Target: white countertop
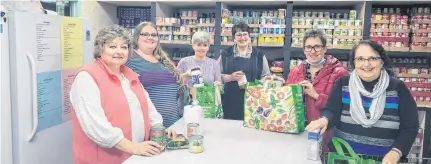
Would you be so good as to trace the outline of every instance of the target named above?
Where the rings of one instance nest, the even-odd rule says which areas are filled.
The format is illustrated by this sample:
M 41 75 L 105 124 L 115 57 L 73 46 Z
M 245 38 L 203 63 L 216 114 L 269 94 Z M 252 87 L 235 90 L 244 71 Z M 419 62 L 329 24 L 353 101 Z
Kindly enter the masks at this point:
M 177 163 L 184 164 L 246 164 L 281 163 L 286 164 L 290 163 L 294 164 L 321 164 L 320 161 L 306 160 L 307 144 L 307 132 L 300 134 L 288 134 L 264 131 L 242 126 L 242 121 L 211 119 L 204 119 L 202 123 L 202 127 L 204 139 L 204 152 L 199 154 L 188 153 L 188 149 L 172 150 L 168 150 L 156 156 L 148 157 L 138 156 L 134 155 L 122 164 L 173 164 Z M 185 127 L 182 119 L 173 125 L 179 134 L 183 134 Z

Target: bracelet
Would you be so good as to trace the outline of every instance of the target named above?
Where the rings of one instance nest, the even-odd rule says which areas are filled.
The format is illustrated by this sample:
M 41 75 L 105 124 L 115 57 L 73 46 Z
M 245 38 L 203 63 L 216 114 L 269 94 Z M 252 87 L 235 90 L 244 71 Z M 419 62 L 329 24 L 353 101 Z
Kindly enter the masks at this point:
M 402 155 L 401 151 L 395 148 L 393 148 L 390 150 L 396 152 L 399 156 L 400 159 Z

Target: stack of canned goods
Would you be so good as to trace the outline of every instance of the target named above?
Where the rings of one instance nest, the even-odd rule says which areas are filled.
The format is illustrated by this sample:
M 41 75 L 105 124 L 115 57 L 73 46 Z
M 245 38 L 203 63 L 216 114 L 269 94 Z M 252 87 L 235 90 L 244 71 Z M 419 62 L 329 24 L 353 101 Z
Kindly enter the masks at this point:
M 204 151 L 203 142 L 203 138 L 205 138 L 201 135 L 200 134 L 199 128 L 200 128 L 198 123 L 190 123 L 188 124 L 187 125 L 187 137 L 189 141 L 189 152 L 197 154 L 197 153 L 201 153 Z
M 294 11 L 293 13 L 293 17 L 304 18 L 317 18 L 336 19 L 356 19 L 356 10 L 352 10 L 348 13 L 342 13 L 328 12 L 324 12 L 306 11 Z
M 360 39 L 333 39 L 333 40 L 332 44 L 334 45 L 349 46 L 353 46 L 360 42 Z
M 191 36 L 189 35 L 174 35 L 173 40 L 176 41 L 191 41 Z
M 398 42 L 393 41 L 383 40 L 377 40 L 376 42 L 385 47 L 407 47 L 408 43 L 408 40 L 407 42 L 403 42 L 397 41 Z
M 286 12 L 286 10 L 284 9 L 273 10 L 267 11 L 235 11 L 235 10 L 231 12 L 231 11 L 227 9 L 223 9 L 222 12 L 222 16 L 223 18 L 232 17 L 268 17 L 281 18 L 285 18 Z
M 162 23 L 175 24 L 180 24 L 180 19 L 176 18 L 172 18 L 166 17 L 167 18 L 161 17 L 156 17 L 156 24 Z
M 280 44 L 284 44 L 284 37 L 259 37 L 258 40 L 259 43 L 271 43 Z

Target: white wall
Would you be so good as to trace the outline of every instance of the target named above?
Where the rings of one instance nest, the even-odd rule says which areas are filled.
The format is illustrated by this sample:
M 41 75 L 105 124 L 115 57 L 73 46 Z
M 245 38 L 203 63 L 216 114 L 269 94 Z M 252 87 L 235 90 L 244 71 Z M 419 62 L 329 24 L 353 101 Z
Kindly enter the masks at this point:
M 97 34 L 98 31 L 103 28 L 114 24 L 118 24 L 118 19 L 116 14 L 117 12 L 117 6 L 114 5 L 101 2 L 93 1 L 81 1 L 81 5 L 80 17 L 86 17 L 90 19 L 91 24 L 92 28 L 91 34 L 92 44 L 94 41 L 94 39 Z

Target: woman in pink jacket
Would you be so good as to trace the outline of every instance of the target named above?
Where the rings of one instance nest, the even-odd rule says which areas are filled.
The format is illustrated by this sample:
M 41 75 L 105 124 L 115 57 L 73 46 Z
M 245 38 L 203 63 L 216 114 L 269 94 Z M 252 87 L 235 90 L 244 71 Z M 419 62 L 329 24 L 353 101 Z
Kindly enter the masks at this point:
M 336 80 L 342 76 L 349 74 L 347 68 L 336 58 L 330 55 L 325 55 L 327 50 L 326 45 L 326 39 L 322 30 L 313 29 L 308 31 L 307 31 L 304 37 L 304 53 L 306 60 L 290 71 L 285 84 L 300 84 L 304 87 L 306 116 L 307 123 L 308 122 L 319 119 L 321 111 L 325 105 L 329 94 Z M 328 150 L 326 144 L 329 140 L 330 136 L 329 133 L 325 133 L 323 139 L 323 147 L 324 151 Z

